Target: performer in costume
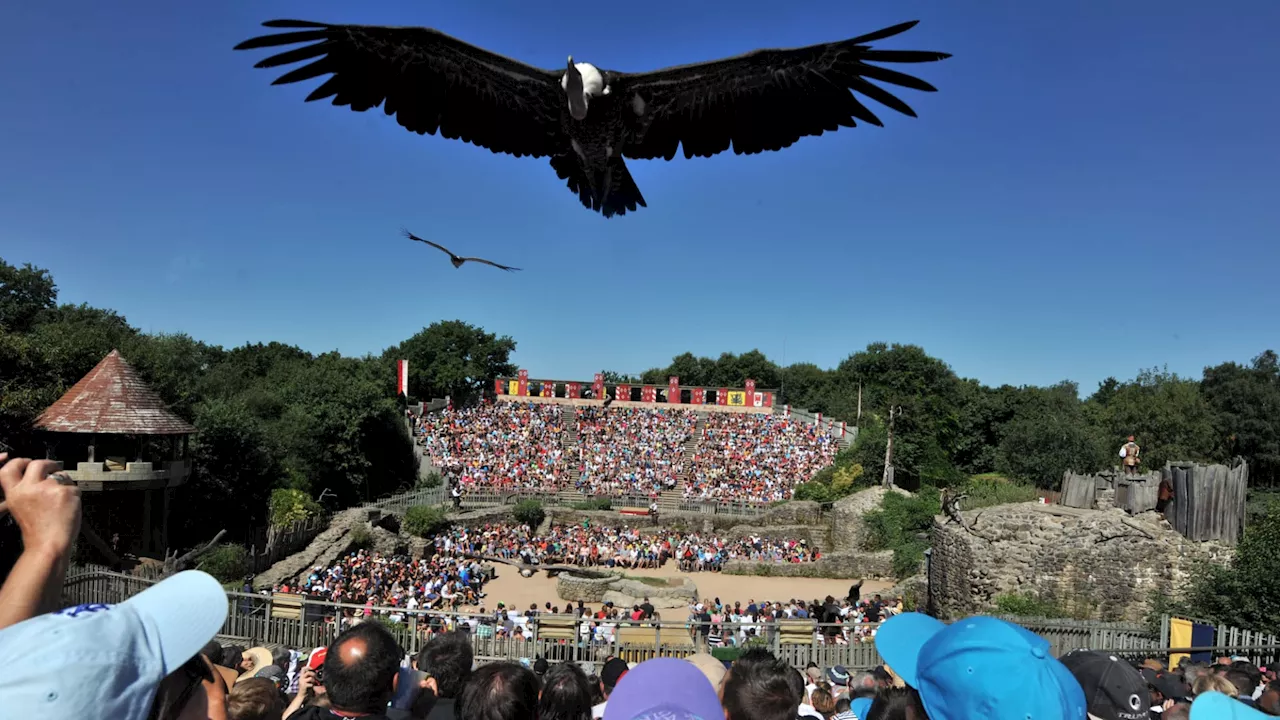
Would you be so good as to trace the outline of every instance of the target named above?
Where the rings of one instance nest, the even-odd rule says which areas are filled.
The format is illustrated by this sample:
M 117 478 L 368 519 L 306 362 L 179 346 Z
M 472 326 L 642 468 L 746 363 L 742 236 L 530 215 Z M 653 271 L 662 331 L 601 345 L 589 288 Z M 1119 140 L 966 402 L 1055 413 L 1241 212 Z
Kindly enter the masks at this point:
M 1132 476 L 1137 474 L 1138 468 L 1140 462 L 1140 447 L 1135 441 L 1135 437 L 1131 435 L 1128 440 L 1122 447 L 1119 454 L 1121 458 L 1127 476 Z

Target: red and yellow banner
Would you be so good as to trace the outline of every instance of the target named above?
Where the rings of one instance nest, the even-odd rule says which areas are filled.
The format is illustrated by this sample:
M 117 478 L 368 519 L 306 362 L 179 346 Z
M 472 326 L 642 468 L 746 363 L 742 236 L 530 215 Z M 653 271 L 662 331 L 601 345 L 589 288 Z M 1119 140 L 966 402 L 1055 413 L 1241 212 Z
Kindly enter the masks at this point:
M 746 404 L 746 392 L 739 390 L 729 390 L 727 393 L 727 405 L 737 407 L 744 407 Z

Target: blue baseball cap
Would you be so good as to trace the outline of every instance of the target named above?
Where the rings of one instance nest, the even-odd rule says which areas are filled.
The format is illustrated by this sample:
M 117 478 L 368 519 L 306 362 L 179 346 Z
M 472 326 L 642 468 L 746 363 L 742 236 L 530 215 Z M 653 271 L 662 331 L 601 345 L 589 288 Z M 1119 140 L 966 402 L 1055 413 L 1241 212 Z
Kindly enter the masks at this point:
M 850 706 L 850 710 L 858 720 L 866 720 L 870 711 L 874 699 L 870 697 L 861 697 L 851 701 Z
M 39 718 L 43 720 L 81 720 L 88 717 L 101 717 L 116 720 L 146 720 L 159 685 L 164 678 L 200 652 L 221 628 L 228 610 L 227 597 L 218 581 L 202 571 L 185 571 L 172 576 L 121 603 L 80 605 L 32 618 L 0 631 L 0 700 L 5 716 Z
M 1192 704 L 1190 714 L 1191 720 L 1265 720 L 1272 717 L 1242 702 L 1223 693 L 1211 691 L 1197 696 Z
M 930 720 L 965 720 L 979 717 L 994 720 L 1079 720 L 1086 717 L 1086 697 L 1072 673 L 1051 655 L 1049 642 L 1022 627 L 992 617 L 974 616 L 948 625 L 920 613 L 905 613 L 889 618 L 875 635 L 875 646 L 891 669 L 919 694 Z

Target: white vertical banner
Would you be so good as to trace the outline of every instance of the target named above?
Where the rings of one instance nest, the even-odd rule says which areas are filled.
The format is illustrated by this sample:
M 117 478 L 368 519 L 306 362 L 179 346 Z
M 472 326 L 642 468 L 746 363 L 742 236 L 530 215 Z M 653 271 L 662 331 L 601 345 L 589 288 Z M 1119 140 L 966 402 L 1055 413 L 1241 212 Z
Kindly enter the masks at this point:
M 791 409 L 789 404 L 788 404 L 783 407 L 785 408 L 784 415 L 786 417 L 790 417 L 791 413 Z
M 408 377 L 408 360 L 397 360 L 397 394 L 403 394 L 407 399 Z
M 815 426 L 821 427 L 822 418 L 822 414 L 819 412 L 815 414 Z

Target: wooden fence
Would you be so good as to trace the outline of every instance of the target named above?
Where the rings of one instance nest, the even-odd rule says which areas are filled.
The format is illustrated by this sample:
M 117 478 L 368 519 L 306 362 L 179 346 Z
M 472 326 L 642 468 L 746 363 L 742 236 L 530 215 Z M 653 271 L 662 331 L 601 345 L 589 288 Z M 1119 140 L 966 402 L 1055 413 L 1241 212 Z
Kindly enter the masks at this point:
M 360 618 L 370 611 L 391 631 L 406 652 L 415 653 L 433 632 L 467 626 L 466 620 L 482 616 L 462 613 L 429 612 L 407 613 L 390 607 L 367 610 L 364 606 L 310 600 L 298 595 L 269 595 L 228 592 L 228 616 L 219 635 L 247 645 L 277 644 L 302 649 L 329 645 L 339 632 L 339 618 L 346 616 Z M 533 638 L 496 638 L 490 625 L 479 624 L 471 634 L 477 658 L 484 661 L 545 657 L 550 661 L 564 660 L 601 662 L 612 654 L 633 662 L 661 656 L 681 657 L 706 649 L 685 621 L 656 621 L 618 624 L 609 642 L 589 638 L 591 621 L 560 615 L 542 615 L 530 621 Z M 828 626 L 805 619 L 752 624 L 758 638 L 776 655 L 799 668 L 812 661 L 823 667 L 838 665 L 863 670 L 883 663 L 870 638 L 878 624 L 856 625 L 857 638 L 848 645 L 824 640 Z M 1134 653 L 1153 653 L 1160 645 L 1160 639 L 1149 637 L 1141 625 L 1081 621 L 1016 619 L 1019 623 L 1048 640 L 1055 655 L 1079 648 L 1093 648 Z M 121 602 L 155 582 L 95 568 L 74 568 L 64 585 L 63 600 L 68 604 Z M 724 623 L 725 635 L 739 636 L 737 624 Z
M 1130 477 L 1117 470 L 1087 475 L 1065 472 L 1059 504 L 1079 508 L 1093 508 L 1101 492 L 1114 491 L 1114 505 L 1134 514 L 1157 509 L 1161 481 L 1167 481 L 1173 491 L 1173 498 L 1163 510 L 1173 528 L 1192 541 L 1215 540 L 1230 544 L 1237 543 L 1245 523 L 1248 464 L 1240 463 L 1233 467 L 1187 463 L 1171 463 L 1161 471 Z
M 258 533 L 248 551 L 248 557 L 252 573 L 256 574 L 262 572 L 281 559 L 303 548 L 328 527 L 332 516 L 328 512 L 298 521 L 284 526 L 273 525 Z

